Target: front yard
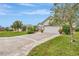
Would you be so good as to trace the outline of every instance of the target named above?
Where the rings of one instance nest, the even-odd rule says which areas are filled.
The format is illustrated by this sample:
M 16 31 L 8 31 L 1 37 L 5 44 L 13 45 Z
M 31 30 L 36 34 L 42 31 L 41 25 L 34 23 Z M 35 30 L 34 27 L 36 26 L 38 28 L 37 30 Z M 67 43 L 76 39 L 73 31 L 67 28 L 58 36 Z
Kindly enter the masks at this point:
M 70 43 L 70 39 L 69 35 L 62 35 L 53 39 L 38 46 L 33 49 L 31 50 L 33 51 L 29 51 L 31 52 L 27 55 L 32 56 L 79 56 L 79 32 L 77 32 L 77 34 L 76 32 L 74 36 L 76 40 L 76 42 Z
M 6 31 L 0 31 L 0 37 L 6 37 L 17 36 L 26 34 L 26 32 L 18 32 Z

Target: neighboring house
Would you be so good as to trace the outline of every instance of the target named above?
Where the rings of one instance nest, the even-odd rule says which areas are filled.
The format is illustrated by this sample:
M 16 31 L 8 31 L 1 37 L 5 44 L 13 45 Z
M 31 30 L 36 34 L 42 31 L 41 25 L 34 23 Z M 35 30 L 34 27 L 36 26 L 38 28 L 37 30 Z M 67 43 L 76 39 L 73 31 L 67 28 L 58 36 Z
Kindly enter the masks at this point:
M 4 29 L 4 27 L 0 26 L 0 31 L 3 31 Z

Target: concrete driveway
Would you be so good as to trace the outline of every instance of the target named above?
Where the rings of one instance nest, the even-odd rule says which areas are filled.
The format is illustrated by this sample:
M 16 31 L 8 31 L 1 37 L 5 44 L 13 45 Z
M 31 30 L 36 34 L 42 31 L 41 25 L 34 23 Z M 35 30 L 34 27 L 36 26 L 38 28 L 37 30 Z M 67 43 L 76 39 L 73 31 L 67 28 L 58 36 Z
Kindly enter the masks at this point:
M 54 31 L 52 30 L 51 29 L 52 33 L 47 32 L 45 31 L 44 33 L 40 33 L 40 32 L 32 34 L 19 36 L 11 37 L 0 37 L 0 56 L 25 56 L 25 53 L 27 55 L 34 46 L 35 48 L 35 46 L 40 44 L 44 42 L 49 40 L 49 38 L 52 38 L 59 35 L 58 30 L 57 29 L 59 28 L 53 27 Z M 55 29 L 56 29 L 56 30 L 55 31 Z

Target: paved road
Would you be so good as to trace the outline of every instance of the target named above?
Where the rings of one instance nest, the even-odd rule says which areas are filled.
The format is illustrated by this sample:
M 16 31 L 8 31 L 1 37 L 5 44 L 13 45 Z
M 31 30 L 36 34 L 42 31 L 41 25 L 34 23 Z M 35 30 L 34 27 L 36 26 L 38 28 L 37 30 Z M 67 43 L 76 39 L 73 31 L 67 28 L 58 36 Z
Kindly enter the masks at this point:
M 28 53 L 35 45 L 39 44 L 40 41 L 40 43 L 46 41 L 46 38 L 54 37 L 54 36 L 58 35 L 58 31 L 56 30 L 55 30 L 51 33 L 46 32 L 42 33 L 36 33 L 28 35 L 25 35 L 13 37 L 0 37 L 0 56 L 22 56 L 26 54 L 24 53 L 28 54 Z M 56 29 L 55 26 L 54 28 Z M 56 33 L 55 34 L 55 32 L 56 32 Z

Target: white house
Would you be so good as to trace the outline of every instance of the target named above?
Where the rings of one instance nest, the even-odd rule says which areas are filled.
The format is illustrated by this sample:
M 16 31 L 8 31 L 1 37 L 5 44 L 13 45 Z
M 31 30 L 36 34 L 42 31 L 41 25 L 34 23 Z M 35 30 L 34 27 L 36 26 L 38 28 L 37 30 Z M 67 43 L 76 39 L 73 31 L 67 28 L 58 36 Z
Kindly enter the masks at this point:
M 49 17 L 37 26 L 41 28 L 40 31 L 43 27 L 45 33 L 55 33 L 56 34 L 60 32 L 58 32 L 59 28 L 58 26 L 51 26 L 50 27 L 49 22 L 52 18 L 51 16 Z

